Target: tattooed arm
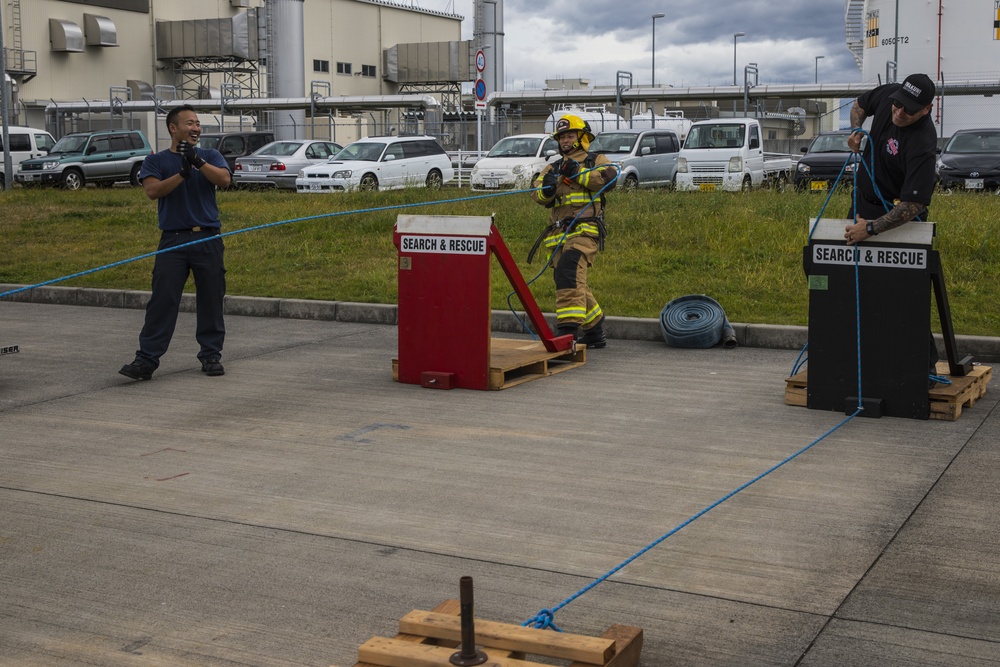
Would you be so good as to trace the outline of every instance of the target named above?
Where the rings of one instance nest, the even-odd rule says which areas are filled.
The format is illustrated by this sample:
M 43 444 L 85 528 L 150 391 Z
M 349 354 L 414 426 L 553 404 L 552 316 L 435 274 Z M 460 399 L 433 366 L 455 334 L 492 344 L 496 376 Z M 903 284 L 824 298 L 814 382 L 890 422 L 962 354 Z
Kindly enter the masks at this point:
M 856 215 L 856 224 L 847 226 L 844 234 L 849 246 L 875 235 L 900 226 L 913 220 L 926 211 L 926 207 L 922 204 L 911 202 L 900 202 L 884 215 L 870 222 Z
M 852 130 L 860 129 L 867 117 L 866 113 L 860 106 L 857 100 L 855 100 L 850 112 L 850 123 Z M 848 145 L 854 153 L 859 152 L 863 135 L 859 131 L 851 134 L 848 140 Z

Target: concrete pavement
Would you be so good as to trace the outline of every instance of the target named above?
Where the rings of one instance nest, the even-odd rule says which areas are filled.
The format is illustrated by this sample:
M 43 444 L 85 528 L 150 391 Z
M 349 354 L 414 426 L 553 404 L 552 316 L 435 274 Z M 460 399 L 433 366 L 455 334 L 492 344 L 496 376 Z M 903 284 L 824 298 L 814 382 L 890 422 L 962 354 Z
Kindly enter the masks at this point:
M 133 382 L 116 374 L 132 358 L 142 311 L 60 303 L 0 302 L 0 344 L 19 343 L 22 353 L 0 358 L 0 665 L 351 665 L 366 638 L 393 635 L 400 616 L 457 596 L 459 576 L 474 576 L 478 617 L 515 623 L 558 603 L 668 530 L 802 448 L 843 420 L 843 415 L 784 406 L 782 391 L 804 333 L 793 328 L 737 328 L 744 344 L 773 333 L 787 345 L 680 351 L 644 334 L 650 323 L 621 321 L 607 349 L 590 351 L 586 366 L 499 392 L 437 391 L 391 381 L 396 340 L 392 307 L 325 305 L 327 316 L 310 315 L 308 304 L 230 300 L 224 377 L 210 379 L 198 371 L 192 314 L 182 314 L 171 350 L 151 382 Z M 557 613 L 555 622 L 568 631 L 597 636 L 613 622 L 644 627 L 643 665 L 1000 665 L 1000 507 L 997 391 L 992 388 L 956 422 L 856 419 L 792 461 L 714 509 Z M 250 306 L 274 309 L 278 318 L 232 314 Z M 75 304 L 118 297 L 79 289 Z

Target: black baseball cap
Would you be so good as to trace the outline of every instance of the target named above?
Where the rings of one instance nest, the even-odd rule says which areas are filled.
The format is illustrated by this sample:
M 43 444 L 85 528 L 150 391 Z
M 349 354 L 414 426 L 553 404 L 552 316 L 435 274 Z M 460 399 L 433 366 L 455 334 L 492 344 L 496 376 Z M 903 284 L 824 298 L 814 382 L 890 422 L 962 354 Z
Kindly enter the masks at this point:
M 890 98 L 895 101 L 899 102 L 908 114 L 912 115 L 931 104 L 935 96 L 935 86 L 932 80 L 925 74 L 912 74 L 905 79 L 900 89 L 893 93 Z

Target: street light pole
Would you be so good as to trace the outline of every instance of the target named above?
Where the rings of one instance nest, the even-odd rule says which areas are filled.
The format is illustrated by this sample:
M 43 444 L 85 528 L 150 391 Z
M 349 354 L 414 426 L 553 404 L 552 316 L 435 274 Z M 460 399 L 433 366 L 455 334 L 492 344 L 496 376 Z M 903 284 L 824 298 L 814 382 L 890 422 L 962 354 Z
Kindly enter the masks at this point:
M 825 56 L 821 55 L 819 56 L 815 56 L 815 78 L 814 83 L 818 84 L 818 60 L 825 58 L 823 57 Z
M 651 86 L 655 88 L 655 23 L 656 19 L 665 17 L 665 13 L 659 13 L 652 15 L 652 48 L 651 77 Z
M 737 32 L 733 34 L 734 48 L 734 58 L 733 81 L 733 85 L 737 87 L 737 68 L 736 47 L 736 43 L 737 38 L 745 36 L 745 32 Z M 733 104 L 733 115 L 736 116 L 736 101 L 734 97 Z

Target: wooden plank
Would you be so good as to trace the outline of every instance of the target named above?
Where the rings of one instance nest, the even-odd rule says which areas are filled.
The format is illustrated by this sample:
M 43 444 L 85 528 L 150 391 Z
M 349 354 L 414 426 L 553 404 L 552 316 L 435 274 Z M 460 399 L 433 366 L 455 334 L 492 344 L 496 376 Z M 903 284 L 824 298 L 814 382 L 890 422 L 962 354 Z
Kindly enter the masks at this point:
M 457 600 L 446 600 L 434 607 L 434 611 L 443 614 L 449 614 L 457 616 L 460 612 L 460 602 Z M 416 643 L 420 643 L 430 641 L 428 637 L 413 635 L 407 635 L 400 633 L 395 638 L 399 640 Z M 376 664 L 367 663 L 363 661 L 359 661 L 352 667 L 383 667 Z M 458 642 L 453 645 L 458 647 Z
M 973 406 L 977 400 L 986 394 L 988 383 L 992 377 L 992 366 L 976 365 L 966 376 L 948 376 L 949 367 L 947 362 L 937 362 L 936 373 L 949 379 L 951 384 L 938 384 L 929 390 L 929 419 L 955 421 L 960 417 L 964 408 Z M 786 385 L 784 402 L 788 405 L 807 407 L 807 369 L 785 379 Z
M 578 661 L 591 665 L 605 665 L 615 652 L 615 640 L 552 631 L 477 619 L 475 625 L 476 643 L 481 645 L 491 654 L 488 648 L 503 648 L 546 657 Z M 461 640 L 461 618 L 433 612 L 413 611 L 400 620 L 400 632 L 444 639 Z
M 359 647 L 359 659 L 363 662 L 383 667 L 447 667 L 451 665 L 450 658 L 455 652 L 455 648 L 442 647 L 425 644 L 413 643 L 396 639 L 373 637 Z M 490 653 L 489 658 L 481 667 L 546 667 L 544 664 L 505 657 L 500 657 Z
M 638 667 L 643 643 L 643 630 L 639 627 L 614 624 L 603 633 L 601 637 L 615 640 L 616 655 L 603 667 Z M 586 665 L 575 661 L 567 667 L 589 667 Z
M 450 648 L 452 652 L 461 645 L 459 641 L 435 640 L 425 636 L 400 633 L 396 635 L 395 639 L 402 641 L 417 643 L 424 643 L 433 642 L 438 645 Z M 460 614 L 461 605 L 459 600 L 446 600 L 434 607 L 434 612 L 456 616 Z M 491 654 L 491 657 L 504 658 L 510 657 L 515 659 L 524 656 L 515 652 L 502 650 L 498 650 Z M 375 664 L 359 661 L 352 667 L 384 667 L 384 665 Z

